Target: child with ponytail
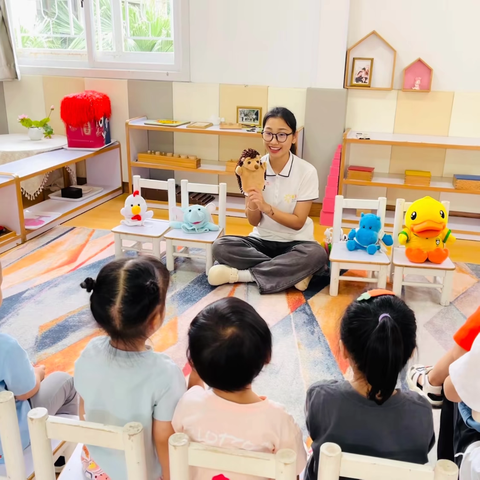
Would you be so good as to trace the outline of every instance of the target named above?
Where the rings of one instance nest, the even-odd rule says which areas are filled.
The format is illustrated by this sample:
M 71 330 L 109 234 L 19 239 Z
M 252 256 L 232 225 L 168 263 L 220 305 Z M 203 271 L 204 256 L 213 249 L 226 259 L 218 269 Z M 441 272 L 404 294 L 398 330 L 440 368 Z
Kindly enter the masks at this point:
M 75 364 L 75 386 L 80 396 L 80 416 L 87 421 L 122 426 L 130 422 L 140 422 L 144 428 L 148 480 L 170 480 L 168 457 L 168 439 L 174 432 L 171 423 L 176 405 L 186 390 L 186 383 L 182 371 L 167 355 L 155 352 L 145 341 L 161 327 L 165 314 L 165 304 L 170 275 L 164 265 L 156 257 L 118 258 L 102 268 L 96 280 L 88 278 L 80 285 L 90 293 L 90 305 L 93 316 L 106 335 L 92 339 Z M 82 460 L 86 477 L 119 480 L 127 480 L 124 452 L 98 447 L 90 447 L 84 453 Z
M 326 442 L 336 442 L 345 452 L 423 464 L 428 463 L 428 453 L 434 444 L 433 414 L 429 402 L 416 392 L 396 390 L 399 375 L 416 349 L 416 320 L 413 311 L 398 297 L 386 290 L 377 290 L 365 293 L 348 307 L 341 321 L 340 336 L 340 351 L 349 362 L 353 372 L 351 380 L 340 380 L 322 381 L 311 386 L 307 393 L 306 409 L 307 427 L 313 442 L 313 453 L 307 468 L 306 480 L 317 480 L 320 445 Z

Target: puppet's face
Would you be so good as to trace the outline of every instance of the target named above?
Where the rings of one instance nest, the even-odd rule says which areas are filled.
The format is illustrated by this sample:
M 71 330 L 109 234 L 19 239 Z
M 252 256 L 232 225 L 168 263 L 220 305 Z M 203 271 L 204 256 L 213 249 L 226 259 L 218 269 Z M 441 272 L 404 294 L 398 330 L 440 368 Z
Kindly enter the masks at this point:
M 197 227 L 202 225 L 205 223 L 209 222 L 211 217 L 209 211 L 206 207 L 198 205 L 194 205 L 184 209 L 184 222 L 193 225 Z
M 255 158 L 246 158 L 243 163 L 243 167 L 247 169 L 252 171 L 257 170 L 261 168 L 261 157 L 257 157 Z
M 141 196 L 137 190 L 132 195 L 128 196 L 125 202 L 125 214 L 130 217 L 130 216 L 143 215 L 147 210 L 147 206 L 146 202 L 142 196 Z

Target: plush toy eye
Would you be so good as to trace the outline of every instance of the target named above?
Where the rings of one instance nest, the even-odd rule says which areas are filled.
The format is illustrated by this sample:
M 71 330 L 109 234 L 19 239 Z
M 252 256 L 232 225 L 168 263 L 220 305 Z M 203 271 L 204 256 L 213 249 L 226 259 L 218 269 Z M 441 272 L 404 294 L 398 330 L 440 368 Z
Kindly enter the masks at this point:
M 416 219 L 417 217 L 417 212 L 412 212 L 411 217 L 411 219 L 412 221 Z
M 369 229 L 372 229 L 371 225 L 370 227 L 369 225 Z
M 140 203 L 138 205 L 140 208 Z
M 190 209 L 188 211 L 190 214 L 192 210 Z
M 442 209 L 440 212 L 440 215 L 443 220 L 444 218 L 445 220 L 445 213 Z
M 131 204 L 131 208 L 132 207 L 135 205 Z

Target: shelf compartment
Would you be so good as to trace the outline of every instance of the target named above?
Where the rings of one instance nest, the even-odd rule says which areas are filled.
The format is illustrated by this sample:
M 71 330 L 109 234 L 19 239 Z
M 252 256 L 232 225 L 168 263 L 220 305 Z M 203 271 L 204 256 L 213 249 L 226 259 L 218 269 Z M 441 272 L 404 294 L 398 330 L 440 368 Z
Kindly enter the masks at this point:
M 400 174 L 375 173 L 372 181 L 349 180 L 347 179 L 342 180 L 344 185 L 350 185 L 372 187 L 378 187 L 395 188 L 413 190 L 433 191 L 440 192 L 467 194 L 480 194 L 480 190 L 456 190 L 452 183 L 453 179 L 448 177 L 432 177 L 431 179 L 430 186 L 405 184 L 405 175 Z
M 433 76 L 433 68 L 422 59 L 418 58 L 404 69 L 403 74 L 403 81 L 402 90 L 403 92 L 426 93 L 431 91 Z M 420 78 L 419 90 L 414 88 L 414 87 L 418 78 Z
M 235 175 L 234 171 L 228 170 L 227 169 L 226 165 L 205 164 L 196 169 L 183 167 L 179 167 L 171 165 L 152 164 L 144 162 L 131 162 L 129 166 L 134 167 L 147 168 L 154 169 L 172 171 L 182 171 L 194 173 L 198 173 L 220 175 L 227 175 L 231 176 Z

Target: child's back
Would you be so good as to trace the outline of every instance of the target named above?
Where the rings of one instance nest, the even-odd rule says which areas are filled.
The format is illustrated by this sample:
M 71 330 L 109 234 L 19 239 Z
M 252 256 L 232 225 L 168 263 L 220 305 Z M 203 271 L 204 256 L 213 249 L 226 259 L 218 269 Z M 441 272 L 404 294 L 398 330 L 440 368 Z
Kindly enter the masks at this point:
M 373 291 L 363 295 L 348 307 L 342 319 L 340 335 L 342 352 L 352 368 L 354 378 L 349 381 L 325 381 L 312 385 L 307 392 L 306 415 L 308 429 L 313 442 L 313 454 L 309 461 L 306 480 L 317 480 L 319 452 L 321 445 L 326 442 L 336 442 L 345 452 L 385 458 L 422 464 L 428 462 L 428 453 L 434 444 L 433 418 L 431 408 L 427 400 L 414 392 L 396 390 L 397 377 L 410 358 L 416 346 L 416 322 L 414 313 L 398 298 L 388 291 Z
M 193 320 L 189 333 L 189 349 L 190 361 L 194 370 L 191 376 L 203 379 L 213 390 L 206 390 L 201 386 L 194 386 L 186 393 L 178 404 L 173 423 L 176 432 L 186 433 L 192 441 L 217 447 L 248 450 L 258 452 L 273 453 L 288 447 L 297 453 L 297 468 L 299 474 L 303 469 L 307 458 L 301 432 L 293 419 L 282 406 L 263 397 L 257 396 L 251 389 L 251 383 L 271 357 L 271 335 L 267 325 L 251 306 L 236 298 L 226 298 L 207 307 Z M 230 480 L 253 479 L 246 476 L 224 472 L 194 469 L 192 480 L 209 480 L 222 474 Z
M 75 365 L 75 386 L 83 401 L 86 420 L 110 425 L 123 426 L 130 422 L 140 422 L 144 428 L 145 446 L 149 480 L 157 480 L 162 476 L 162 469 L 167 470 L 163 475 L 168 479 L 168 437 L 173 432 L 171 422 L 176 405 L 186 389 L 185 380 L 181 371 L 168 356 L 154 352 L 144 341 L 159 328 L 163 320 L 165 296 L 168 285 L 168 273 L 159 260 L 145 258 L 117 260 L 105 266 L 100 273 L 96 282 L 88 278 L 82 286 L 93 293 L 91 299 L 92 312 L 99 325 L 110 335 L 93 339 L 84 350 Z M 114 480 L 126 479 L 126 468 L 123 452 L 95 447 L 89 447 L 90 456 L 100 468 Z

